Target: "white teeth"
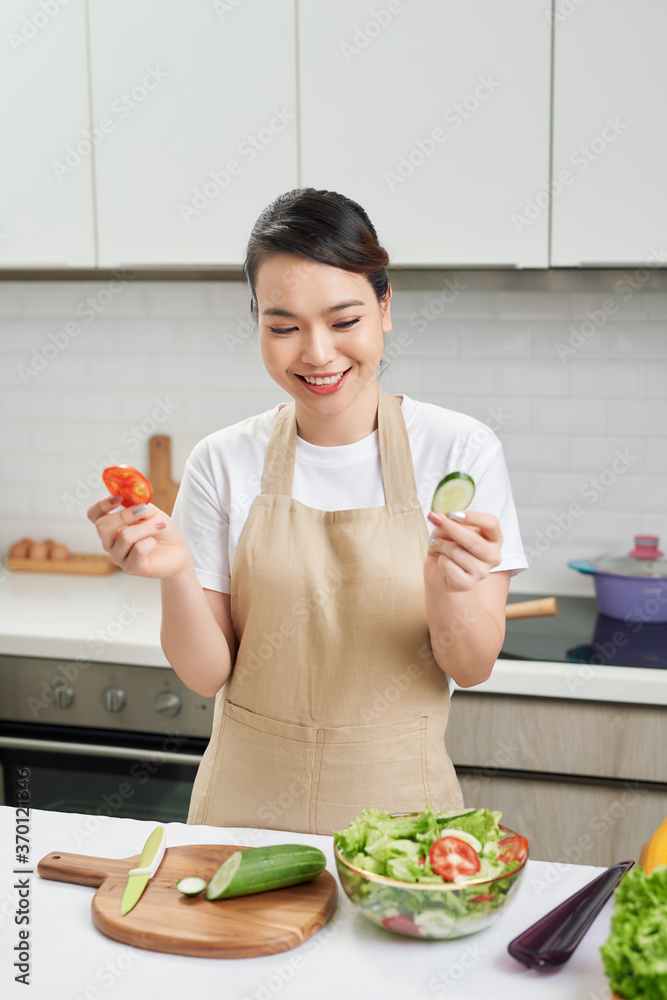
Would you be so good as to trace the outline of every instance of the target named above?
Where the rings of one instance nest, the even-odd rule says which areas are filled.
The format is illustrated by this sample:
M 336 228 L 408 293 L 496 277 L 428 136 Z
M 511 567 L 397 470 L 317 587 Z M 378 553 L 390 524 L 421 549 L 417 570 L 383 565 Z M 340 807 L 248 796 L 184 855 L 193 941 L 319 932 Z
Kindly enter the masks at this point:
M 301 376 L 310 384 L 321 385 L 335 384 L 342 378 L 344 373 L 339 374 L 339 375 L 331 377 L 323 377 L 310 378 L 305 376 Z

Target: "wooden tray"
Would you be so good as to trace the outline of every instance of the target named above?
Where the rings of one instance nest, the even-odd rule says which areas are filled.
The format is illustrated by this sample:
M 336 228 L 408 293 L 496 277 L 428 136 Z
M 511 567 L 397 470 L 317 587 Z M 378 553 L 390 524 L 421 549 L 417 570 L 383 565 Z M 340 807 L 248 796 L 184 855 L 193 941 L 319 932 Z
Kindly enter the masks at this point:
M 228 845 L 189 845 L 168 848 L 157 872 L 149 882 L 140 900 L 129 913 L 121 917 L 120 906 L 129 871 L 138 864 L 139 855 L 124 859 L 110 859 L 54 852 L 42 858 L 36 869 L 43 878 L 98 887 L 92 902 L 92 916 L 95 926 L 107 936 L 130 945 L 154 951 L 212 958 L 242 958 L 274 954 L 288 950 L 304 942 L 325 924 L 334 910 L 337 896 L 337 882 L 327 870 L 310 882 L 264 893 L 213 902 L 202 896 L 186 897 L 175 889 L 175 883 L 185 876 L 197 876 L 209 881 L 224 860 L 235 851 L 249 849 Z M 62 934 L 67 935 L 67 921 L 63 913 Z
M 107 555 L 71 553 L 67 560 L 36 559 L 7 557 L 5 561 L 6 568 L 12 571 L 42 572 L 98 575 L 109 574 L 118 568 Z

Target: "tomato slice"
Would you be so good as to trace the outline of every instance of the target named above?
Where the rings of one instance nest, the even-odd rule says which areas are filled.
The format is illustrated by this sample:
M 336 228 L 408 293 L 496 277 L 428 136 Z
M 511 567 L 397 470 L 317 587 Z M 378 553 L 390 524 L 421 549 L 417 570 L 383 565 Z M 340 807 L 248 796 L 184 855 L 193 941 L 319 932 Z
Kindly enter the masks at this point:
M 121 506 L 128 507 L 150 502 L 153 494 L 150 482 L 138 470 L 126 465 L 107 467 L 101 474 L 105 485 L 113 497 L 120 494 L 123 498 Z
M 479 856 L 472 845 L 455 836 L 444 836 L 432 844 L 430 851 L 430 858 L 432 869 L 446 881 L 452 882 L 457 875 L 471 877 L 480 870 L 481 865 Z
M 524 836 L 518 835 L 513 835 L 504 838 L 499 841 L 499 847 L 503 848 L 502 852 L 498 855 L 498 860 L 505 864 L 521 863 L 528 854 L 528 841 Z
M 486 894 L 478 895 L 474 897 L 469 901 L 473 902 L 477 902 L 490 901 L 494 899 L 493 893 L 488 893 Z
M 390 930 L 404 935 L 418 937 L 422 936 L 420 928 L 414 923 L 410 917 L 402 915 L 387 917 L 382 920 L 382 925 Z

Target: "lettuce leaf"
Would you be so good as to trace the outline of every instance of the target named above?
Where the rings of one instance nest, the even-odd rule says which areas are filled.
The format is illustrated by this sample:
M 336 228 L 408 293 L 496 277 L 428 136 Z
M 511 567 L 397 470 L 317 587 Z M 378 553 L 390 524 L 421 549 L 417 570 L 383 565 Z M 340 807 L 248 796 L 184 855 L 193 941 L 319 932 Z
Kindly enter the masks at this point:
M 502 812 L 483 809 L 474 809 L 454 811 L 438 811 L 428 808 L 421 813 L 408 817 L 393 817 L 376 809 L 364 810 L 343 830 L 334 832 L 336 845 L 341 854 L 356 867 L 405 882 L 423 882 L 444 883 L 442 877 L 433 872 L 428 855 L 432 844 L 446 834 L 448 828 L 463 830 L 475 836 L 483 846 L 480 856 L 481 869 L 475 878 L 495 877 L 510 871 L 515 867 L 497 860 L 498 841 L 504 836 L 498 825 Z
M 659 866 L 649 876 L 641 866 L 628 871 L 616 889 L 610 936 L 601 950 L 605 971 L 612 989 L 625 997 L 646 1000 L 667 1000 L 667 866 Z

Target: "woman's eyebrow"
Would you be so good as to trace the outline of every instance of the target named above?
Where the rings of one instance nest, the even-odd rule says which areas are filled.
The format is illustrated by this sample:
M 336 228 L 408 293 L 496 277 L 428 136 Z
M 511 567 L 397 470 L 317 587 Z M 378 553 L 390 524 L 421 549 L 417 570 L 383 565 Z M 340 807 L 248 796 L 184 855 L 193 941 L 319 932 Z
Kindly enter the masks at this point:
M 262 316 L 278 316 L 288 318 L 296 318 L 296 315 L 284 309 L 276 307 L 271 307 L 262 311 Z M 364 302 L 360 300 L 347 300 L 331 307 L 325 312 L 329 313 L 333 313 L 352 306 L 365 306 Z

